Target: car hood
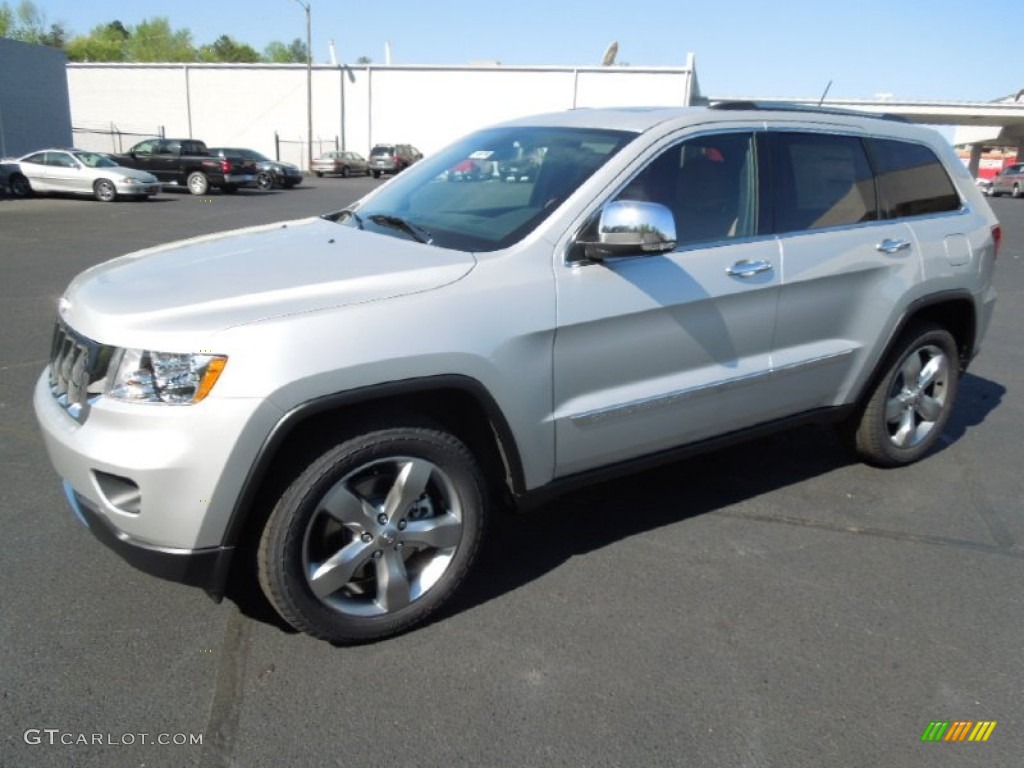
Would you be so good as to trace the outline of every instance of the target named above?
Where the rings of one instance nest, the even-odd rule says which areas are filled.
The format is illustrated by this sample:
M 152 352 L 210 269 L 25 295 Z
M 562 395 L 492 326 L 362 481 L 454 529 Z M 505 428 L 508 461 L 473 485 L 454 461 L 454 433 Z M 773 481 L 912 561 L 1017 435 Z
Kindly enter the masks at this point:
M 192 332 L 211 333 L 231 327 L 287 315 L 320 311 L 431 290 L 459 280 L 477 263 L 471 253 L 448 250 L 395 237 L 356 230 L 317 217 L 262 226 L 194 238 L 133 253 L 93 267 L 73 279 L 60 303 L 60 317 L 78 332 L 97 341 L 124 346 L 144 346 L 151 343 L 153 334 Z

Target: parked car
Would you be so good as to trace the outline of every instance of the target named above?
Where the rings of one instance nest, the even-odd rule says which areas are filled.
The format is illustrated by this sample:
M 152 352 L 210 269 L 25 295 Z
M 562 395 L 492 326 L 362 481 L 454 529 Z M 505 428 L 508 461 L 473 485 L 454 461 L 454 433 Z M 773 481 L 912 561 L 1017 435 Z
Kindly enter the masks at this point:
M 371 149 L 369 164 L 374 177 L 378 177 L 383 173 L 397 174 L 422 158 L 422 154 L 414 147 L 408 144 L 378 144 Z
M 205 143 L 194 139 L 154 139 L 145 140 L 135 145 L 125 154 L 114 156 L 118 163 L 127 167 L 148 170 L 165 186 L 186 187 L 192 195 L 206 195 L 212 187 L 227 193 L 235 193 L 240 187 L 252 185 L 256 180 L 256 166 L 252 160 L 242 158 L 230 159 L 211 156 Z
M 1008 194 L 1015 198 L 1021 197 L 1024 193 L 1024 163 L 1016 163 L 1002 169 L 992 180 L 992 185 L 989 194 L 994 197 Z
M 353 175 L 369 175 L 369 168 L 366 159 L 356 152 L 348 151 L 330 151 L 313 160 L 312 169 L 317 176 L 321 177 L 328 174 L 346 177 Z
M 334 214 L 167 245 L 94 266 L 73 280 L 59 302 L 51 359 L 35 386 L 34 406 L 46 447 L 74 512 L 100 540 L 140 568 L 223 595 L 228 576 L 252 573 L 279 614 L 297 629 L 336 643 L 364 642 L 398 633 L 424 621 L 469 578 L 491 515 L 503 506 L 529 507 L 582 484 L 808 421 L 833 423 L 864 462 L 891 468 L 921 460 L 938 443 L 953 411 L 961 375 L 978 352 L 996 303 L 992 277 L 1003 230 L 947 140 L 924 127 L 840 110 L 745 102 L 700 109 L 587 109 L 517 120 L 472 133 Z M 535 174 L 521 182 L 437 183 L 467 158 L 506 158 L 520 150 L 538 159 Z
M 256 167 L 255 185 L 264 190 L 272 189 L 274 185 L 289 189 L 301 183 L 302 179 L 302 172 L 296 165 L 271 159 L 254 150 L 245 148 L 227 148 L 217 147 L 208 149 L 211 156 L 237 160 L 252 161 Z
M 17 169 L 9 173 L 8 184 L 14 196 L 25 196 L 32 193 L 72 193 L 92 196 L 102 202 L 112 202 L 120 197 L 143 200 L 159 193 L 161 188 L 158 178 L 147 172 L 120 166 L 107 155 L 72 148 L 40 150 L 16 160 Z

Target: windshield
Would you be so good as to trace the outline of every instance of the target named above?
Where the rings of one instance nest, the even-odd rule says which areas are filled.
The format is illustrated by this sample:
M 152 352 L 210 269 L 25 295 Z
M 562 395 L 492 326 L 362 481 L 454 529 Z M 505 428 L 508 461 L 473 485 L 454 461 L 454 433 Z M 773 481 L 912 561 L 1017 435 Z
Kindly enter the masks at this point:
M 90 152 L 75 152 L 73 156 L 88 167 L 116 167 L 116 163 L 104 155 Z
M 611 157 L 636 136 L 632 132 L 558 127 L 501 127 L 475 133 L 407 169 L 363 205 L 354 209 L 359 215 L 341 212 L 326 217 L 340 224 L 413 239 L 452 249 L 483 252 L 505 248 L 526 236 Z

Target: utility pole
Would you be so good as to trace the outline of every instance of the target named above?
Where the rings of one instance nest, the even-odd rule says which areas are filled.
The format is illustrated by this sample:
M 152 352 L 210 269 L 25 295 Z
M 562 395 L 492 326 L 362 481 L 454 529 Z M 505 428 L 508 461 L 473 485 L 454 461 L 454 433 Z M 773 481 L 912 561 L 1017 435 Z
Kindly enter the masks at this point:
M 308 147 L 308 156 L 307 161 L 309 170 L 312 170 L 313 155 L 312 138 L 312 60 L 311 37 L 311 1 L 303 2 L 301 0 L 294 0 L 304 9 L 306 16 L 307 69 L 307 125 Z

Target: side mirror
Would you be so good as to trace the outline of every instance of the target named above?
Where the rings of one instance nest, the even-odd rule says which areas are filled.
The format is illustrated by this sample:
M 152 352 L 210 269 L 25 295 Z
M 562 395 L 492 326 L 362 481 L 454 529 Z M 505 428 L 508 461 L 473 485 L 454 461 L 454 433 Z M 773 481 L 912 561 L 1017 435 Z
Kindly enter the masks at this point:
M 613 201 L 602 209 L 597 225 L 597 242 L 580 242 L 584 247 L 584 255 L 591 260 L 598 261 L 615 256 L 649 255 L 671 251 L 676 247 L 677 237 L 673 214 L 666 206 L 656 203 L 641 201 Z

